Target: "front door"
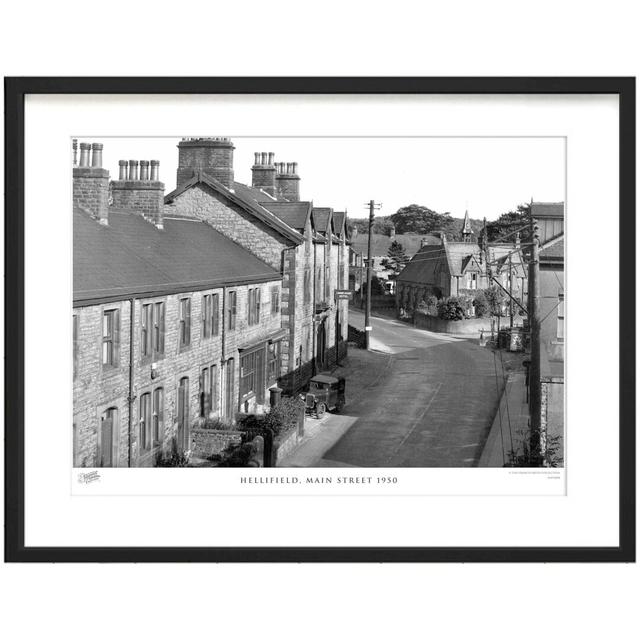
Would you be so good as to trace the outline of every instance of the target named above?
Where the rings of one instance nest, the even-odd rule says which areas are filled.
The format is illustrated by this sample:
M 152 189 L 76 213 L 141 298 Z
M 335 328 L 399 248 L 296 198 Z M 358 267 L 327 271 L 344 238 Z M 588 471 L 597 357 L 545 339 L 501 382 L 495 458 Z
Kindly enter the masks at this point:
M 229 359 L 226 364 L 225 389 L 225 418 L 229 421 L 233 420 L 234 410 L 234 359 Z
M 180 379 L 178 390 L 178 405 L 177 409 L 178 431 L 178 448 L 183 451 L 189 449 L 189 381 L 187 377 Z
M 324 320 L 318 325 L 317 334 L 317 341 L 316 356 L 318 369 L 322 370 L 325 365 L 326 334 L 325 329 L 325 322 Z
M 98 466 L 103 467 L 113 467 L 113 437 L 115 409 L 109 409 L 104 412 L 101 418 L 100 429 L 100 448 Z

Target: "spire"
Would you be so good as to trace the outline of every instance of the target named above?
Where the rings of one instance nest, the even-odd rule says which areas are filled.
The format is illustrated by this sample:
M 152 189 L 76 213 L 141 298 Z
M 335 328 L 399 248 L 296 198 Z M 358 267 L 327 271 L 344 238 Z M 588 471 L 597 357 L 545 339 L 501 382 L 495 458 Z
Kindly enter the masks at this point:
M 468 210 L 465 210 L 464 220 L 461 232 L 463 236 L 464 242 L 470 242 L 473 234 L 473 230 L 472 230 L 469 217 Z

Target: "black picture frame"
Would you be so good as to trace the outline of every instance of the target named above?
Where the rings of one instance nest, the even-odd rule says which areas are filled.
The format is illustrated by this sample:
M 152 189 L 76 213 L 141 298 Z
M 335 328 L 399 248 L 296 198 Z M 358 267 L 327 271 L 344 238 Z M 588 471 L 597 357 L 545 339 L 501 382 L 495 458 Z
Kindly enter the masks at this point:
M 635 525 L 635 201 L 635 77 L 460 77 L 452 78 L 408 77 L 221 77 L 17 77 L 5 79 L 5 444 L 5 562 L 24 562 L 635 562 Z M 25 458 L 24 435 L 24 240 L 24 107 L 27 94 L 616 94 L 619 98 L 620 221 L 620 289 L 624 294 L 620 316 L 620 361 L 619 488 L 619 545 L 610 547 L 276 547 L 144 547 L 26 547 L 24 537 L 24 478 Z

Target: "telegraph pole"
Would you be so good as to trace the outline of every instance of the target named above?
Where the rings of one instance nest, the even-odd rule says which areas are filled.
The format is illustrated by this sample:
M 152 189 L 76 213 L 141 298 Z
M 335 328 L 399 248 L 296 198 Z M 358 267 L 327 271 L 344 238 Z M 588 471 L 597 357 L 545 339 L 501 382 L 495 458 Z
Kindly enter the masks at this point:
M 374 218 L 374 212 L 376 209 L 380 209 L 381 205 L 373 200 L 370 200 L 367 204 L 369 211 L 368 236 L 367 263 L 367 277 L 366 296 L 365 319 L 365 349 L 369 350 L 370 336 L 372 329 L 370 322 L 371 310 L 371 288 L 372 270 L 371 243 L 372 229 Z
M 513 296 L 512 279 L 513 281 L 512 261 L 511 254 L 509 254 L 509 294 L 510 316 L 510 329 L 513 329 Z
M 530 310 L 529 321 L 531 336 L 531 358 L 529 384 L 530 388 L 531 429 L 530 438 L 530 455 L 535 466 L 542 466 L 541 419 L 541 354 L 540 331 L 540 293 L 539 270 L 539 227 L 532 219 L 532 253 L 529 268 L 529 306 Z

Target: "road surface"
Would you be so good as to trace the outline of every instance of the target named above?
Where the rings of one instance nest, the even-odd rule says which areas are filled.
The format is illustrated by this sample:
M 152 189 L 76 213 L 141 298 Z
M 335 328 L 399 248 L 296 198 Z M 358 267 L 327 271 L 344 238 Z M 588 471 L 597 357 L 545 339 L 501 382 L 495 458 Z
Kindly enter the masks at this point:
M 476 465 L 487 437 L 502 391 L 502 371 L 491 350 L 479 346 L 476 339 L 464 339 L 425 331 L 396 320 L 376 317 L 372 319 L 371 352 L 353 349 L 349 353 L 350 364 L 347 370 L 347 403 L 341 415 L 330 415 L 322 426 L 320 439 L 313 439 L 284 463 L 288 466 L 426 467 L 464 467 Z M 362 313 L 350 309 L 350 323 L 362 329 L 364 325 Z

